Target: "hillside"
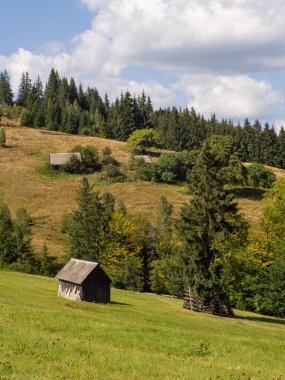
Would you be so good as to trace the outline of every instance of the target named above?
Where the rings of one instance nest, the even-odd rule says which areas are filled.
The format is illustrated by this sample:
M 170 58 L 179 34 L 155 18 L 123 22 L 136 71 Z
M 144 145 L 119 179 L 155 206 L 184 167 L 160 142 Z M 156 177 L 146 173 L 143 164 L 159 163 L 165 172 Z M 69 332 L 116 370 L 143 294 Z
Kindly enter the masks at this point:
M 57 296 L 57 281 L 53 279 L 4 271 L 0 271 L 0 286 L 1 290 L 0 309 L 0 379 L 81 379 L 137 379 L 177 379 L 198 380 L 215 379 L 280 380 L 284 377 L 285 333 L 284 321 L 238 311 L 235 319 L 217 317 L 204 314 L 191 313 L 182 308 L 182 301 L 167 297 L 112 289 L 111 304 L 103 305 L 70 301 Z
M 63 215 L 73 209 L 76 205 L 75 196 L 82 176 L 63 175 L 53 178 L 39 173 L 39 168 L 43 168 L 48 161 L 48 154 L 52 152 L 66 152 L 76 145 L 92 145 L 101 149 L 106 146 L 110 147 L 115 158 L 122 164 L 126 164 L 130 157 L 125 143 L 94 137 L 68 135 L 50 131 L 19 127 L 6 127 L 7 143 L 7 148 L 0 150 L 0 198 L 11 208 L 13 215 L 18 207 L 25 207 L 31 215 L 34 223 L 54 228 L 54 230 L 42 227 L 33 226 L 33 243 L 38 250 L 46 240 L 52 255 L 61 255 L 63 251 L 63 243 L 64 235 L 59 231 Z M 145 182 L 116 183 L 112 184 L 104 182 L 96 182 L 91 174 L 88 179 L 95 184 L 95 189 L 102 191 L 106 190 L 112 193 L 117 200 L 121 198 L 130 212 L 139 212 L 145 215 L 155 222 L 155 211 L 158 200 L 161 195 L 165 195 L 173 205 L 175 215 L 177 215 L 182 204 L 190 199 L 186 186 L 178 186 Z M 262 209 L 262 192 L 249 193 L 245 192 L 238 194 L 239 205 L 252 227 L 257 228 Z M 284 175 L 284 171 L 279 170 L 277 175 Z

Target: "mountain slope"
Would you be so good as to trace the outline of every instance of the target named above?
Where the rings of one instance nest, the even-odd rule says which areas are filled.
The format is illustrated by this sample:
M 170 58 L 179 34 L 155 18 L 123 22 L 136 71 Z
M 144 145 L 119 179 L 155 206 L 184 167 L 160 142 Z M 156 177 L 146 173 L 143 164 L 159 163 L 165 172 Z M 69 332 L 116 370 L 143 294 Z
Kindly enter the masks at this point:
M 6 127 L 7 143 L 7 148 L 0 150 L 0 197 L 10 208 L 14 216 L 17 208 L 25 207 L 31 215 L 34 223 L 42 226 L 33 226 L 33 242 L 38 251 L 46 240 L 52 255 L 62 255 L 64 235 L 60 232 L 62 218 L 64 214 L 71 211 L 76 205 L 76 192 L 80 185 L 81 176 L 62 175 L 54 178 L 39 173 L 39 169 L 44 167 L 48 161 L 48 154 L 54 152 L 67 152 L 77 145 L 92 145 L 101 149 L 106 146 L 110 147 L 115 158 L 122 164 L 126 164 L 131 157 L 125 143 L 95 137 L 77 136 L 30 128 Z M 190 196 L 187 191 L 187 186 L 177 186 L 147 182 L 107 183 L 95 181 L 95 177 L 90 174 L 89 179 L 95 186 L 96 190 L 112 192 L 117 201 L 120 197 L 125 203 L 129 212 L 140 212 L 155 222 L 156 205 L 160 196 L 164 194 L 174 207 L 174 214 L 178 215 L 181 205 L 189 200 Z M 242 211 L 255 229 L 262 211 L 262 192 L 250 194 L 242 194 L 237 198 Z M 277 175 L 283 175 L 284 171 L 279 170 Z

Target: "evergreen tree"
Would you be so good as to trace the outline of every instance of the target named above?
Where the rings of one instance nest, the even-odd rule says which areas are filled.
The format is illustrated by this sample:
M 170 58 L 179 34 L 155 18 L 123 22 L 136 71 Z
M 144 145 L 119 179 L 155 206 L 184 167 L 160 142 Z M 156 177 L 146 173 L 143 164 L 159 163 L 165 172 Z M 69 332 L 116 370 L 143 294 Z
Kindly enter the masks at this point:
M 265 122 L 265 126 L 261 134 L 261 160 L 263 164 L 268 165 L 274 166 L 276 158 L 277 148 L 277 137 L 273 127 L 270 128 L 269 124 Z
M 32 89 L 32 85 L 30 77 L 28 72 L 26 71 L 27 72 L 23 72 L 18 90 L 18 94 L 17 101 L 18 105 L 25 107 L 27 107 L 29 97 L 30 97 Z
M 53 272 L 53 257 L 49 255 L 49 251 L 46 243 L 44 243 L 41 251 L 40 260 L 40 274 L 44 276 L 51 276 Z
M 277 153 L 275 163 L 276 161 L 276 166 L 280 168 L 285 169 L 285 132 L 284 127 L 281 127 L 278 135 L 277 148 Z
M 68 100 L 72 105 L 76 100 L 78 103 L 78 92 L 77 88 L 76 83 L 73 77 L 71 77 L 69 84 L 69 89 Z
M 45 90 L 45 98 L 46 120 L 46 125 L 48 129 L 55 130 L 59 130 L 61 123 L 61 113 L 59 99 L 59 91 L 60 79 L 57 71 L 52 68 Z
M 13 224 L 9 208 L 1 202 L 0 205 L 0 268 L 2 268 L 5 263 L 10 263 L 14 261 L 16 257 L 14 240 L 13 231 Z
M 10 77 L 8 73 L 5 68 L 4 72 L 0 72 L 0 105 L 2 104 L 11 105 L 13 101 L 13 94 L 10 82 Z
M 238 234 L 241 223 L 241 218 L 238 214 L 237 205 L 233 200 L 233 196 L 224 190 L 224 184 L 220 170 L 223 166 L 219 156 L 207 141 L 203 146 L 201 153 L 191 175 L 190 187 L 194 198 L 187 204 L 182 206 L 179 225 L 179 233 L 184 244 L 180 256 L 185 287 L 188 293 L 184 305 L 194 311 L 202 311 L 217 314 L 234 315 L 229 303 L 228 292 L 224 285 L 222 275 L 221 248 L 231 234 Z
M 269 270 L 268 283 L 266 284 L 268 288 L 267 288 L 263 302 L 266 312 L 277 317 L 285 318 L 285 255 L 284 250 L 275 260 Z
M 114 132 L 115 138 L 122 141 L 126 141 L 128 138 L 136 128 L 135 121 L 134 100 L 131 95 L 128 91 L 124 94 L 121 94 L 119 110 L 119 116 L 116 123 Z
M 172 205 L 170 204 L 164 196 L 161 196 L 157 207 L 157 227 L 161 235 L 167 235 L 170 233 L 171 229 L 172 222 L 171 217 L 173 209 Z
M 30 225 L 31 219 L 27 212 L 25 208 L 21 208 L 17 210 L 16 219 L 14 223 L 14 235 L 16 246 L 16 262 L 15 269 L 29 273 L 38 273 L 38 264 L 33 250 L 31 244 L 31 234 Z
M 106 246 L 109 224 L 112 216 L 113 206 L 113 199 L 112 202 L 109 196 L 102 197 L 98 192 L 92 192 L 92 188 L 89 184 L 87 179 L 83 178 L 81 187 L 77 195 L 78 209 L 72 212 L 70 218 L 70 222 L 67 229 L 68 235 L 68 251 L 70 256 L 95 261 L 100 261 L 105 244 Z

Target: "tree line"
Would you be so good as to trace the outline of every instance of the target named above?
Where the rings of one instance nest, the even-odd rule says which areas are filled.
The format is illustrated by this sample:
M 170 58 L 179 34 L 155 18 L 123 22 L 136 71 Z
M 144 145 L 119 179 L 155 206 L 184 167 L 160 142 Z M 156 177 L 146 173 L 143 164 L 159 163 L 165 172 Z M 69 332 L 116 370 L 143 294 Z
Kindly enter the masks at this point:
M 162 135 L 161 147 L 177 151 L 200 149 L 204 141 L 213 135 L 232 136 L 235 143 L 234 149 L 243 162 L 256 162 L 281 168 L 285 168 L 285 132 L 283 126 L 277 134 L 274 128 L 267 123 L 262 125 L 257 119 L 253 124 L 246 118 L 242 125 L 236 125 L 230 120 L 223 119 L 219 121 L 214 114 L 207 120 L 193 109 L 172 107 L 154 110 L 150 97 L 143 92 L 139 95 L 131 95 L 129 91 L 124 92 L 111 103 L 107 94 L 102 98 L 97 89 L 89 87 L 85 90 L 71 78 L 60 77 L 57 71 L 52 69 L 45 87 L 39 76 L 33 84 L 27 71 L 23 73 L 19 86 L 16 101 L 20 108 L 20 116 L 21 124 L 33 127 L 37 127 L 74 134 L 90 135 L 125 141 L 131 136 L 134 131 L 144 129 L 153 129 Z M 9 75 L 6 70 L 0 73 L 0 103 L 9 105 L 13 104 L 13 94 L 11 88 Z
M 54 257 L 50 256 L 47 245 L 44 243 L 40 252 L 37 255 L 32 245 L 32 237 L 31 228 L 32 220 L 26 209 L 22 208 L 17 209 L 16 213 L 16 217 L 13 221 L 9 207 L 4 203 L 0 201 L 0 268 L 7 267 L 10 269 L 35 274 L 39 274 L 47 276 L 52 275 L 57 268 Z

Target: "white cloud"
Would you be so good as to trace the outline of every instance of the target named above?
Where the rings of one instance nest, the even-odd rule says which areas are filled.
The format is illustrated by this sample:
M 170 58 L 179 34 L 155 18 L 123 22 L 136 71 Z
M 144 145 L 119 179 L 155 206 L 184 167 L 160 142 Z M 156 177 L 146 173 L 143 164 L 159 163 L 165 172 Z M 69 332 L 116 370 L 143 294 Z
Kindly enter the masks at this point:
M 84 31 L 73 38 L 69 47 L 63 47 L 59 42 L 47 44 L 35 53 L 21 49 L 9 57 L 0 56 L 0 69 L 7 68 L 12 75 L 14 91 L 16 91 L 23 70 L 28 70 L 34 79 L 39 74 L 45 82 L 52 66 L 67 77 L 73 76 L 84 85 L 96 86 L 102 93 L 108 92 L 112 98 L 122 90 L 127 88 L 132 92 L 137 92 L 143 89 L 151 96 L 155 105 L 160 106 L 176 104 L 175 89 L 189 96 L 189 103 L 205 114 L 215 112 L 222 117 L 271 117 L 270 111 L 282 103 L 282 97 L 272 87 L 269 82 L 251 79 L 249 72 L 264 70 L 268 71 L 285 68 L 285 46 L 283 42 L 285 31 L 285 4 L 283 0 L 261 0 L 257 2 L 253 0 L 80 0 L 94 15 L 91 29 Z M 129 81 L 122 78 L 122 74 L 130 65 L 164 71 L 180 78 L 174 86 L 168 86 L 150 79 L 140 83 L 136 80 Z
M 278 92 L 273 90 L 271 84 L 263 80 L 258 81 L 253 79 L 246 75 L 225 76 L 210 74 L 188 74 L 182 76 L 179 82 L 172 87 L 185 92 L 190 98 L 190 105 L 195 107 L 198 111 L 205 115 L 210 116 L 213 112 L 219 117 L 238 119 L 259 117 L 265 119 L 269 117 L 272 112 L 272 108 L 277 108 L 281 106 L 283 102 L 282 96 Z
M 282 126 L 285 130 L 285 120 L 276 120 L 274 123 L 274 127 L 277 133 L 280 131 L 280 130 Z

